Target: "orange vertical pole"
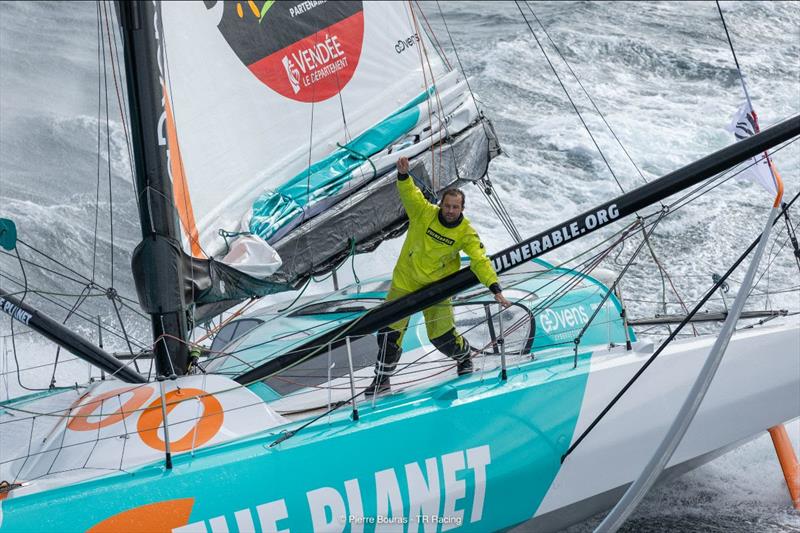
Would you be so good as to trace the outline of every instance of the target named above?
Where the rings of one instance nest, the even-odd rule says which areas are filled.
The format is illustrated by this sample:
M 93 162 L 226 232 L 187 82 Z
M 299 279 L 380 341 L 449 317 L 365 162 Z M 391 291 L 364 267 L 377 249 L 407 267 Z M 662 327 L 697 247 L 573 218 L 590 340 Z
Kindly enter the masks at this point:
M 800 465 L 784 425 L 779 425 L 773 427 L 768 430 L 772 439 L 785 479 L 793 504 L 796 509 L 800 509 Z

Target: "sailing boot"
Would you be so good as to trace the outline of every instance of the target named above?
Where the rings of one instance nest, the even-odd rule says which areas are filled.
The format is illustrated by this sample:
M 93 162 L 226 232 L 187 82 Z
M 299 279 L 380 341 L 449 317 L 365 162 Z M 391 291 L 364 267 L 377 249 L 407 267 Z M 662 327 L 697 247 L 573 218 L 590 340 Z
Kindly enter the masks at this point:
M 472 354 L 470 353 L 468 357 L 462 360 L 457 363 L 457 374 L 460 376 L 466 375 L 472 373 L 474 369 L 473 363 L 471 358 Z
M 468 341 L 453 328 L 443 335 L 430 340 L 432 344 L 440 351 L 457 362 L 457 372 L 459 376 L 468 374 L 473 372 L 473 364 L 471 359 L 473 351 Z
M 391 390 L 391 384 L 390 386 L 389 376 L 383 375 L 376 375 L 370 385 L 368 385 L 364 392 L 365 396 L 369 397 L 387 392 Z
M 400 342 L 403 332 L 388 328 L 382 328 L 378 333 L 378 340 L 379 354 L 376 362 L 375 371 L 375 377 L 372 382 L 364 391 L 365 396 L 369 397 L 389 391 L 391 387 L 389 379 L 389 376 L 395 372 L 397 364 L 401 356 L 402 351 L 400 347 Z

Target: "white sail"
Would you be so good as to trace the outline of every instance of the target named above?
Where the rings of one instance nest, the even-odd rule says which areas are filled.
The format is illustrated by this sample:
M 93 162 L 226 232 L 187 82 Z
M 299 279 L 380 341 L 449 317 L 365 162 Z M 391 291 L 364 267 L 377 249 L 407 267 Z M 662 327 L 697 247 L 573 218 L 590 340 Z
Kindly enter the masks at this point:
M 397 155 L 364 161 L 411 133 L 413 156 L 441 140 L 447 122 L 452 130 L 456 126 L 440 117 L 455 113 L 462 129 L 477 117 L 474 105 L 467 106 L 468 95 L 463 82 L 447 73 L 405 2 L 215 2 L 162 2 L 163 70 L 167 109 L 168 134 L 175 205 L 180 215 L 185 250 L 198 258 L 227 252 L 220 230 L 236 234 L 249 232 L 254 203 L 277 202 L 287 197 L 286 188 L 317 189 L 268 224 L 267 237 L 291 226 L 332 204 L 336 198 L 390 167 Z M 340 161 L 348 152 L 340 147 L 360 138 L 371 153 L 349 153 L 353 157 L 363 156 L 357 165 Z

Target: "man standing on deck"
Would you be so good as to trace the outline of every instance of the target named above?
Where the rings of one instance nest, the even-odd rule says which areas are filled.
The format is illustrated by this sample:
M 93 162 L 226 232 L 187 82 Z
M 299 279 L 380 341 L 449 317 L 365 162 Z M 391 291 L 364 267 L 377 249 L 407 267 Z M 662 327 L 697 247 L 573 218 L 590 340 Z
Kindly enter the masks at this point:
M 409 229 L 398 260 L 393 272 L 392 283 L 386 299 L 390 301 L 420 289 L 457 271 L 460 267 L 459 251 L 463 250 L 470 258 L 470 267 L 480 281 L 490 289 L 496 301 L 506 307 L 512 305 L 503 295 L 496 273 L 476 232 L 463 214 L 465 195 L 460 189 L 449 189 L 444 192 L 439 206 L 429 203 L 409 175 L 409 161 L 402 156 L 397 162 L 398 192 L 409 219 Z M 467 340 L 455 330 L 454 312 L 449 298 L 423 311 L 428 337 L 437 349 L 457 362 L 458 375 L 468 374 L 473 371 L 472 350 Z M 369 396 L 390 390 L 389 376 L 394 373 L 402 352 L 402 339 L 409 321 L 407 317 L 378 332 L 379 353 L 375 369 L 376 376 L 364 393 Z

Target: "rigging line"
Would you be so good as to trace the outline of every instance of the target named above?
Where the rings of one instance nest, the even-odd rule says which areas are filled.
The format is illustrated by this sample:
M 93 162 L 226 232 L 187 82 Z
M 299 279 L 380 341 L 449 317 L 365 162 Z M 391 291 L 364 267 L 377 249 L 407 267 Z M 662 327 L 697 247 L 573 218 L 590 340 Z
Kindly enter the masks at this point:
M 230 355 L 233 356 L 236 354 L 256 348 L 266 346 L 274 342 L 279 342 L 284 339 L 284 337 L 293 335 L 293 333 L 288 333 L 285 335 L 276 337 L 267 341 L 245 347 L 240 349 L 228 351 L 218 351 L 204 350 L 208 353 L 218 354 L 213 357 L 208 358 L 205 362 L 207 363 L 213 360 Z M 323 326 L 331 326 L 340 322 L 341 318 L 339 319 L 333 319 L 317 326 L 313 326 L 309 329 L 321 328 Z M 235 356 L 235 358 L 247 366 L 252 368 L 254 365 L 246 362 Z M 324 344 L 310 346 L 319 348 L 327 346 L 328 342 Z M 469 311 L 464 311 L 455 313 L 455 316 L 459 316 L 468 312 Z M 328 330 L 322 330 L 318 333 L 323 333 Z M 188 346 L 195 346 L 190 343 L 186 343 Z M 265 359 L 260 359 L 256 364 L 257 364 Z
M 564 269 L 569 270 L 571 267 L 564 266 L 575 261 L 594 250 L 601 247 L 615 239 L 616 237 L 625 233 L 631 228 L 632 228 L 634 223 L 628 225 L 613 233 L 607 238 L 593 246 L 592 246 L 572 257 L 563 261 L 559 264 L 554 265 L 554 269 Z M 657 215 L 658 213 L 643 216 L 643 218 L 647 219 Z M 580 266 L 582 263 L 577 266 Z
M 31 428 L 29 434 L 29 439 L 27 447 L 27 454 L 23 463 L 20 468 L 14 476 L 13 480 L 12 485 L 17 483 L 19 476 L 23 471 L 28 462 L 30 455 L 32 446 L 33 436 L 36 421 L 36 417 L 31 418 Z
M 107 289 L 86 278 L 85 282 L 71 277 L 57 271 L 48 268 L 40 264 L 28 259 L 22 259 L 23 262 L 31 265 L 65 279 L 81 285 L 91 285 L 93 289 L 101 291 L 100 293 L 92 294 L 88 294 L 87 297 L 98 297 L 106 295 Z M 149 320 L 148 316 L 144 314 L 138 309 L 124 303 L 126 301 L 138 305 L 138 302 L 124 296 L 117 294 L 121 301 L 123 306 L 144 319 Z M 80 294 L 39 290 L 32 290 L 30 291 L 38 295 L 44 295 L 70 297 L 75 297 Z M 23 285 L 10 276 L 0 273 L 0 277 L 5 277 L 21 286 Z M 13 257 L 13 254 L 0 250 L 0 254 L 8 255 Z
M 481 192 L 487 202 L 492 209 L 504 228 L 509 234 L 514 242 L 518 243 L 522 240 L 515 231 L 515 229 L 512 224 L 504 215 L 501 210 L 501 208 L 494 204 L 489 194 L 478 185 Z
M 17 242 L 29 248 L 33 251 L 55 263 L 63 267 L 70 272 L 80 277 L 86 282 L 92 283 L 92 280 L 84 275 L 67 266 L 64 263 L 57 260 L 51 256 L 34 247 L 18 237 Z
M 550 282 L 546 283 L 544 287 L 556 282 L 563 277 L 569 276 L 566 282 L 565 282 L 550 294 L 532 308 L 532 313 L 538 313 L 565 295 L 569 291 L 578 286 L 582 280 L 608 256 L 614 248 L 628 239 L 633 237 L 635 226 L 640 225 L 638 220 L 629 225 L 616 235 L 622 234 L 618 240 L 605 249 L 591 257 L 579 265 L 570 269 L 566 269 L 558 276 Z M 647 225 L 655 225 L 659 220 L 657 220 Z
M 721 8 L 719 1 L 717 0 L 716 3 L 720 17 L 726 36 L 739 76 L 746 99 L 752 110 L 752 105 L 749 94 L 747 90 L 743 75 L 736 55 L 728 29 Z
M 306 198 L 310 197 L 310 187 L 313 141 L 313 134 L 316 90 L 316 84 L 312 84 L 311 90 L 312 90 L 310 113 L 308 151 L 306 174 Z M 297 261 L 297 253 L 301 239 L 295 239 L 294 249 L 291 255 L 292 261 L 292 267 L 293 269 Z M 307 203 L 302 208 L 300 221 L 298 227 L 304 223 L 307 209 Z M 313 269 L 314 262 L 314 251 L 312 247 L 311 254 L 311 264 Z M 319 36 L 315 33 L 315 45 L 318 43 Z
M 325 345 L 321 345 L 317 346 L 317 350 L 309 354 L 300 360 L 296 361 L 292 365 L 280 370 L 285 370 L 303 362 L 315 356 Z M 332 339 L 331 342 L 338 340 L 344 335 L 361 320 L 369 313 L 366 313 L 360 317 L 353 323 L 349 324 L 347 328 L 343 331 L 338 334 L 336 338 Z M 598 258 L 595 265 L 594 264 L 591 268 L 595 267 L 603 257 L 610 252 L 606 250 L 604 255 L 598 254 Z M 653 215 L 648 215 L 647 218 L 658 215 L 660 213 L 657 213 Z M 579 278 L 576 283 L 580 282 Z M 264 377 L 270 377 L 269 375 Z
M 447 141 L 452 138 L 449 129 L 446 118 L 445 109 L 441 99 L 441 92 L 435 78 L 434 70 L 428 53 L 426 41 L 420 37 L 420 49 L 425 58 L 425 62 L 431 75 L 432 85 L 434 89 L 434 93 L 438 115 L 439 128 L 438 131 L 439 136 L 436 144 L 431 146 L 432 159 L 433 159 L 434 149 L 438 154 L 439 159 L 438 168 L 434 168 L 434 172 L 432 176 L 432 185 L 436 188 L 442 188 L 442 176 L 445 176 L 445 169 L 444 146 Z M 419 35 L 419 24 L 412 4 L 409 1 L 409 7 L 417 35 Z M 453 149 L 453 168 L 457 179 L 460 180 L 455 152 Z M 432 123 L 432 114 L 430 100 L 428 106 L 429 118 L 429 122 Z M 435 178 L 439 176 L 438 180 Z
M 766 291 L 762 293 L 768 297 L 765 306 L 768 302 L 769 295 L 773 293 L 769 289 L 769 278 L 768 273 L 770 272 L 770 268 L 791 238 L 787 237 L 778 249 L 774 256 L 770 257 L 764 270 L 761 274 L 756 282 L 752 286 L 749 294 L 753 294 L 757 284 L 761 281 L 766 274 L 767 276 L 767 283 L 768 287 Z M 772 251 L 779 240 L 775 239 L 770 250 L 769 255 L 773 254 Z
M 136 195 L 133 162 L 134 158 L 132 150 L 132 146 L 129 137 L 125 117 L 124 110 L 128 108 L 128 104 L 125 91 L 121 91 L 122 99 L 122 106 L 120 107 L 126 142 L 126 146 L 128 154 L 128 160 L 131 178 L 131 183 L 134 198 L 137 203 L 137 210 L 138 208 L 138 196 Z M 121 74 L 123 70 L 120 64 L 120 59 L 121 55 L 118 48 L 117 43 L 116 25 L 111 23 L 112 38 L 113 36 L 114 51 L 116 51 L 116 70 Z
M 433 30 L 425 14 L 423 9 L 418 0 L 414 0 L 414 4 L 416 4 L 417 8 L 420 13 L 427 28 L 427 30 L 423 24 L 423 29 L 434 44 L 434 48 L 440 58 L 450 71 L 454 70 L 446 55 L 443 48 L 439 42 L 435 32 Z
M 220 315 L 221 320 L 219 325 L 215 327 L 206 330 L 205 335 L 193 341 L 196 345 L 217 333 L 221 329 L 242 314 L 258 300 L 253 296 L 250 300 L 224 320 L 222 320 Z
M 443 164 L 443 149 L 442 145 L 443 139 L 443 130 L 446 137 L 450 136 L 445 117 L 445 111 L 441 99 L 441 94 L 438 86 L 437 86 L 433 67 L 431 63 L 426 44 L 424 39 L 420 38 L 420 60 L 424 56 L 423 72 L 426 64 L 431 75 L 431 85 L 434 89 L 434 94 L 439 115 L 439 138 L 437 143 L 439 154 L 439 168 L 441 171 Z M 409 9 L 416 34 L 419 35 L 419 24 L 411 0 L 409 0 Z M 429 123 L 432 129 L 432 118 L 431 105 L 428 103 Z M 432 181 L 435 188 L 437 184 L 432 176 Z M 428 100 L 430 103 L 430 96 Z
M 546 288 L 565 276 L 569 279 L 561 285 L 556 287 L 554 291 L 536 306 L 541 306 L 543 302 L 548 302 L 548 299 L 554 296 L 559 299 L 564 293 L 559 294 L 559 291 L 570 290 L 586 276 L 585 272 L 591 271 L 617 246 L 632 236 L 632 229 L 639 223 L 638 220 L 629 224 L 598 245 L 590 248 L 549 271 L 556 270 L 563 270 L 560 274 L 543 285 L 539 290 Z M 592 251 L 609 242 L 608 247 L 601 250 L 573 267 L 563 267 L 568 263 L 572 262 Z M 570 279 L 574 277 L 578 279 L 574 282 Z M 578 272 L 578 276 L 574 275 Z M 617 241 L 611 242 L 614 239 Z
M 86 281 L 76 279 L 69 276 L 65 274 L 52 269 L 46 267 L 40 264 L 28 259 L 22 259 L 22 261 L 38 268 L 42 270 L 50 273 L 60 277 L 66 280 L 71 281 L 82 286 L 87 283 L 92 283 L 92 281 L 88 279 L 88 277 Z M 9 256 L 14 258 L 14 254 L 0 250 L 0 254 Z
M 760 234 L 720 278 L 714 284 L 705 294 L 685 318 L 680 323 L 676 328 L 658 348 L 652 355 L 614 397 L 611 401 L 589 425 L 561 457 L 561 464 L 597 425 L 633 384 L 646 370 L 651 364 L 664 350 L 683 328 L 725 281 L 753 250 L 758 244 L 761 239 Z M 785 209 L 792 205 L 800 196 L 800 192 L 794 196 Z M 773 221 L 773 226 L 778 220 Z
M 523 239 L 510 214 L 490 180 L 487 168 L 487 182 L 490 190 L 485 191 L 487 195 L 492 197 L 492 200 L 498 208 L 512 232 L 512 239 L 515 235 L 518 243 L 522 241 Z
M 34 365 L 21 368 L 20 371 L 24 372 L 38 369 L 43 368 L 50 367 L 52 363 L 47 362 L 40 364 Z M 77 357 L 74 357 L 62 360 L 62 363 L 65 364 L 77 361 L 79 362 L 83 360 Z M 13 371 L 5 371 L 0 374 L 3 376 L 10 375 Z M 17 335 L 20 335 L 28 333 L 33 333 L 32 329 L 31 331 L 17 333 Z
M 796 235 L 796 230 L 797 224 L 793 227 L 790 220 L 788 210 L 784 211 L 784 219 L 786 226 L 789 240 L 791 241 L 793 249 L 793 255 L 797 264 L 799 270 L 800 268 L 800 248 Z
M 616 134 L 613 129 L 588 92 L 577 75 L 573 70 L 571 66 L 561 52 L 559 48 L 550 36 L 543 24 L 531 8 L 530 3 L 526 0 L 526 5 L 545 35 L 576 81 L 581 89 L 600 117 L 630 162 L 644 182 L 648 184 L 648 181 L 623 144 Z
M 549 41 L 576 81 L 620 147 L 645 183 L 649 183 L 626 149 L 603 114 L 589 94 L 573 69 L 549 34 L 541 21 L 532 9 L 529 3 L 526 0 L 526 6 L 536 21 L 539 25 Z M 648 239 L 647 242 L 648 249 L 655 263 L 658 265 L 663 287 L 662 293 L 665 293 L 665 288 L 664 275 L 670 277 L 656 256 L 655 252 Z M 671 280 L 670 284 L 675 292 L 676 290 Z M 680 296 L 676 292 L 676 296 L 681 300 Z
M 746 167 L 741 169 L 733 175 L 729 176 L 710 187 L 706 190 L 701 192 L 694 197 L 681 204 L 676 207 L 673 207 L 673 204 L 669 206 L 672 212 L 674 212 L 683 207 L 694 201 L 722 185 L 731 179 L 735 177 L 756 164 L 757 163 L 752 163 Z M 676 203 L 683 199 L 682 198 L 675 202 Z
M 664 276 L 668 281 L 670 286 L 677 299 L 684 311 L 688 313 L 688 308 L 685 303 L 667 270 L 661 263 L 657 256 L 649 238 L 649 234 L 642 229 L 645 241 L 652 257 L 658 268 L 662 284 L 662 298 L 665 314 L 666 312 L 666 292 L 664 286 Z M 694 335 L 697 336 L 698 332 L 694 323 L 691 323 L 692 330 Z M 668 211 L 669 208 L 662 203 L 662 209 Z M 656 225 L 658 222 L 659 218 L 656 222 Z
M 24 389 L 33 392 L 47 390 L 47 389 L 30 388 L 22 384 L 20 373 L 20 366 L 16 347 L 14 327 L 15 321 L 14 317 L 9 317 L 10 321 L 11 340 L 13 355 L 16 367 L 16 375 L 19 386 Z M 28 293 L 28 282 L 26 273 L 17 247 L 14 248 L 19 263 L 24 282 L 23 287 L 23 293 L 19 302 L 23 303 Z
M 91 289 L 91 285 L 87 284 L 62 322 L 62 324 L 66 324 L 69 319 L 86 300 L 86 298 Z M 59 344 L 57 347 L 49 388 L 52 389 L 55 387 L 55 377 L 59 361 L 61 347 Z
M 477 102 L 475 95 L 471 87 L 470 83 L 453 38 L 448 26 L 442 9 L 439 0 L 436 0 L 436 4 L 441 18 L 453 50 L 460 70 L 463 76 L 477 113 L 480 118 L 482 114 Z M 485 135 L 487 139 L 491 137 L 488 132 L 486 124 L 481 120 Z
M 343 406 L 349 404 L 359 396 L 363 395 L 366 389 L 353 395 L 347 400 L 338 402 L 318 416 L 310 420 L 294 430 L 285 432 L 272 443 L 270 444 L 270 448 L 292 437 L 305 428 Z M 418 363 L 425 357 L 431 354 L 438 349 L 434 348 L 428 352 L 419 356 L 416 360 L 410 363 L 406 364 L 406 369 L 412 364 Z M 414 379 L 400 384 L 405 385 L 412 383 L 420 382 L 432 376 L 426 376 L 425 378 Z M 454 365 L 450 365 L 443 369 L 439 372 L 431 375 L 434 376 L 439 375 L 452 369 Z M 470 331 L 482 323 L 482 321 L 467 330 Z
M 104 102 L 105 104 L 106 147 L 107 153 L 108 171 L 109 201 L 110 247 L 110 281 L 112 287 L 114 284 L 114 236 L 113 213 L 113 195 L 111 161 L 110 138 L 110 119 L 109 115 L 107 74 L 106 63 L 105 44 L 103 44 L 103 74 L 105 94 Z M 106 34 L 108 34 L 108 28 L 107 11 L 105 15 L 106 27 Z
M 486 177 L 474 182 L 476 186 L 480 189 L 484 197 L 500 220 L 512 238 L 518 243 L 522 241 L 522 237 L 512 219 L 504 204 L 498 195 L 491 182 L 487 168 Z
M 626 273 L 648 241 L 648 236 L 653 233 L 661 220 L 663 220 L 664 212 L 651 226 L 649 231 L 644 231 L 644 237 L 615 280 L 604 294 L 600 302 L 595 309 L 593 313 L 583 326 L 578 334 L 575 338 L 575 357 L 573 369 L 577 367 L 578 359 L 578 351 L 581 339 L 601 310 L 605 305 L 606 302 Z M 638 225 L 643 229 L 643 223 Z
M 632 236 L 632 231 L 628 231 L 615 243 L 587 260 L 572 272 L 564 272 L 553 281 L 566 276 L 567 280 L 557 287 L 555 291 L 536 304 L 532 309 L 532 312 L 542 312 L 579 285 L 583 279 L 606 259 L 615 246 Z M 579 274 L 576 277 L 575 273 Z
M 105 12 L 104 19 L 106 27 L 106 34 L 109 44 L 109 53 L 111 57 L 112 74 L 115 84 L 115 88 L 117 100 L 123 126 L 123 131 L 126 138 L 126 143 L 130 152 L 130 148 L 131 144 L 128 138 L 128 129 L 127 122 L 124 110 L 124 96 L 121 96 L 121 93 L 119 85 L 116 81 L 119 79 L 115 65 L 115 59 L 114 50 L 116 47 L 116 35 L 114 29 L 114 46 L 112 47 L 111 37 L 113 32 L 109 28 L 109 18 L 108 14 L 109 8 L 107 2 L 103 1 Z M 119 53 L 116 54 L 116 64 L 118 64 L 119 58 Z M 132 162 L 132 157 L 128 159 Z
M 760 158 L 752 158 L 755 160 L 748 163 L 745 167 L 741 168 L 732 175 L 725 177 L 724 176 L 728 171 L 710 180 L 706 183 L 694 189 L 668 206 L 671 212 L 674 212 L 723 184 L 760 162 Z M 773 155 L 799 140 L 800 138 L 795 138 L 785 142 L 773 150 Z M 702 189 L 708 184 L 713 184 L 708 187 L 707 190 L 700 192 L 693 198 L 688 198 Z M 687 198 L 690 199 L 680 205 L 676 205 Z M 718 180 L 722 180 L 717 183 L 713 183 Z M 738 167 L 745 163 L 741 163 Z
M 559 265 L 540 273 L 535 273 L 530 277 L 511 284 L 506 288 L 510 289 L 523 282 L 527 279 L 534 279 L 543 274 L 556 271 L 561 271 L 557 276 L 542 285 L 537 291 L 540 291 L 564 278 L 568 279 L 559 285 L 541 301 L 532 308 L 532 312 L 538 312 L 560 298 L 575 287 L 595 268 L 608 256 L 613 248 L 632 236 L 631 229 L 639 222 L 633 222 L 620 230 L 598 245 L 588 249 L 574 257 L 563 262 Z M 611 241 L 619 236 L 614 243 L 573 267 L 563 266 Z
M 420 45 L 418 48 L 418 55 L 420 62 L 420 67 L 423 78 L 423 90 L 426 95 L 426 108 L 428 116 L 428 126 L 430 130 L 432 143 L 430 151 L 431 157 L 431 185 L 435 192 L 439 188 L 439 184 L 437 180 L 437 174 L 436 151 L 433 147 L 434 130 L 433 129 L 433 108 L 431 95 L 428 88 L 432 86 L 441 117 L 440 126 L 444 118 L 442 105 L 439 99 L 439 89 L 435 84 L 435 80 L 433 70 L 427 57 L 424 41 L 420 38 Z M 411 24 L 417 35 L 420 33 L 418 24 L 411 0 L 407 1 L 406 17 L 410 18 Z M 439 159 L 440 165 L 442 158 L 441 154 L 442 132 L 441 126 L 438 130 Z M 425 68 L 426 64 L 431 77 L 431 83 L 429 84 Z
M 69 305 L 54 298 L 45 296 L 44 293 L 30 291 L 31 293 L 36 295 L 48 302 L 66 310 L 70 309 Z M 85 316 L 77 311 L 75 311 L 75 315 L 84 320 L 90 323 L 94 326 L 96 325 L 96 320 L 92 317 Z M 124 338 L 115 329 L 105 326 L 101 328 L 110 334 L 122 339 Z M 21 286 L 24 284 L 22 283 L 12 277 L 7 275 L 2 276 Z M 146 348 L 147 346 L 139 341 L 135 341 L 139 346 L 141 348 Z
M 746 83 L 735 52 L 731 37 L 728 30 L 719 1 L 716 0 L 716 4 L 727 39 L 739 76 L 746 99 L 754 120 L 754 125 L 753 123 L 755 134 L 760 131 L 758 119 L 749 94 L 747 90 Z M 774 169 L 769 158 L 769 154 L 766 149 L 764 153 L 774 186 L 777 188 L 777 181 Z
M 523 11 L 518 0 L 514 1 L 529 30 L 543 54 L 558 82 L 587 132 L 613 178 L 622 192 L 626 192 L 620 182 L 591 131 L 562 81 L 539 39 Z
M 116 292 L 111 289 L 109 290 L 114 292 L 110 294 L 109 299 L 110 299 L 116 315 L 126 343 L 137 373 L 140 373 L 140 371 L 137 360 L 136 360 L 138 356 L 134 354 L 133 348 L 131 344 L 129 336 L 126 330 L 125 325 L 118 307 L 117 304 Z
M 490 201 L 488 197 L 491 194 L 482 189 L 482 193 L 511 236 L 517 242 L 521 242 L 521 237 L 502 201 L 498 196 L 494 197 L 495 202 Z M 458 62 L 462 74 L 474 104 L 480 121 L 487 139 L 489 138 L 487 127 L 482 118 L 481 112 L 479 108 L 462 63 L 455 44 L 446 22 L 444 14 L 437 0 L 437 5 L 443 22 Z M 454 153 L 453 163 L 458 178 L 458 168 Z M 487 166 L 487 182 L 491 189 L 491 181 L 488 180 L 488 164 Z M 417 2 L 418 7 L 424 17 L 424 12 Z M 452 70 L 452 66 L 448 63 L 448 67 Z M 442 116 L 444 112 L 442 109 Z
M 97 50 L 98 98 L 97 123 L 97 170 L 96 191 L 94 232 L 92 258 L 92 273 L 91 280 L 95 280 L 97 257 L 98 231 L 99 217 L 100 181 L 101 149 L 101 131 L 100 127 L 102 110 L 101 108 L 102 100 L 101 91 L 102 87 L 102 83 L 100 67 L 101 63 L 101 46 L 103 42 L 101 21 L 100 2 L 96 2 L 97 24 Z

